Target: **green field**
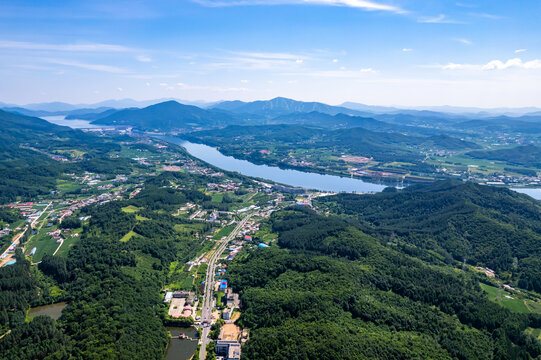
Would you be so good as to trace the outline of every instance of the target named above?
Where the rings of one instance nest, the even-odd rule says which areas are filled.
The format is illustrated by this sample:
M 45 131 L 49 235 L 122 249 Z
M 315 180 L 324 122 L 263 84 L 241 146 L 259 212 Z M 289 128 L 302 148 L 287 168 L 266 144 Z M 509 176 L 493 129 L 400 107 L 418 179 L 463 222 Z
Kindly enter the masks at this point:
M 67 257 L 69 251 L 80 239 L 80 237 L 74 237 L 68 236 L 64 241 L 62 245 L 56 254 L 56 256 L 65 257 Z
M 129 241 L 132 237 L 136 235 L 136 233 L 132 230 L 129 232 L 120 239 L 121 242 L 125 242 Z
M 233 230 L 234 230 L 235 226 L 236 225 L 229 225 L 231 226 L 227 226 L 219 230 L 213 237 L 213 239 L 217 240 L 222 238 L 222 237 L 230 235 Z
M 132 205 L 128 205 L 130 206 L 123 207 L 122 210 L 123 212 L 128 213 L 135 213 L 139 211 L 141 209 L 137 207 Z
M 517 294 L 508 292 L 502 289 L 501 290 L 496 287 L 481 283 L 480 284 L 482 289 L 487 292 L 489 299 L 514 312 L 527 314 L 541 310 L 538 304 L 530 300 L 523 299 L 518 297 Z M 505 297 L 507 296 L 512 298 Z
M 53 254 L 59 244 L 50 236 L 45 233 L 45 234 L 40 235 L 41 231 L 26 245 L 26 252 L 28 255 L 35 246 L 37 248 L 35 253 L 32 258 L 34 262 L 40 262 L 44 255 L 49 254 Z

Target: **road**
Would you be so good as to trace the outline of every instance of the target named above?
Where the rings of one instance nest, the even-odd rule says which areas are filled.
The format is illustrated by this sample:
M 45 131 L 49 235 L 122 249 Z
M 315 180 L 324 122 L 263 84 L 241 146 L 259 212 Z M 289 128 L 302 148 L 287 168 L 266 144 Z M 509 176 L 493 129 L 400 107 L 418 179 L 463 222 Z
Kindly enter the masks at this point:
M 20 239 L 24 234 L 28 227 L 29 225 L 33 228 L 38 219 L 35 219 L 31 224 L 26 226 L 23 231 L 18 234 L 14 237 L 12 242 L 10 245 L 0 257 L 0 267 L 5 266 L 3 265 L 13 259 L 14 255 L 14 253 L 7 254 L 9 253 L 9 250 L 14 244 L 16 248 L 19 244 Z M 43 215 L 50 206 L 51 206 L 52 202 L 53 201 L 51 201 L 42 212 Z M 45 221 L 48 216 L 42 220 Z
M 202 338 L 200 353 L 200 360 L 204 360 L 206 356 L 206 347 L 209 342 L 208 334 L 209 335 L 212 319 L 212 315 L 214 288 L 214 279 L 216 271 L 216 262 L 217 260 L 226 248 L 229 242 L 234 239 L 244 224 L 248 221 L 252 214 L 249 214 L 241 220 L 234 229 L 225 239 L 221 240 L 217 243 L 216 249 L 209 260 L 206 274 L 201 316 Z

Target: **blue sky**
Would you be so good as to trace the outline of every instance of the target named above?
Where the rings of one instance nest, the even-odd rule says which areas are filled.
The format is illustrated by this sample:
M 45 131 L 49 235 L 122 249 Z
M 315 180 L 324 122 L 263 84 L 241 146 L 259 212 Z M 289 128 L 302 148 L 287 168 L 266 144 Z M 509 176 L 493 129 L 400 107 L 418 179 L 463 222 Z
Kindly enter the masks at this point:
M 90 103 L 113 98 L 149 99 L 170 97 L 192 100 L 266 99 L 279 96 L 337 104 L 347 100 L 369 104 L 414 106 L 445 105 L 492 107 L 541 106 L 541 2 L 537 0 L 506 1 L 494 0 L 489 1 L 337 0 L 287 0 L 65 1 L 17 1 L 5 0 L 0 3 L 0 101 L 20 104 L 47 101 L 64 101 L 74 103 Z

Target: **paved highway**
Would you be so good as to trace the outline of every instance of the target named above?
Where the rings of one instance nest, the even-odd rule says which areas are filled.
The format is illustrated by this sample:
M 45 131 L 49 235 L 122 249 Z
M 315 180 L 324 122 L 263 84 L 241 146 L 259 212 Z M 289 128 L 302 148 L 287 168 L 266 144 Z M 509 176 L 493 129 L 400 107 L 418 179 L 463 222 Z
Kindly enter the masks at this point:
M 230 241 L 235 238 L 242 227 L 250 218 L 252 214 L 249 214 L 241 220 L 232 232 L 224 239 L 219 241 L 215 250 L 208 262 L 208 265 L 206 274 L 201 316 L 202 338 L 200 353 L 200 360 L 204 360 L 206 356 L 206 347 L 209 342 L 208 334 L 209 335 L 212 319 L 213 297 L 214 293 L 214 278 L 216 270 L 216 262 L 227 246 Z

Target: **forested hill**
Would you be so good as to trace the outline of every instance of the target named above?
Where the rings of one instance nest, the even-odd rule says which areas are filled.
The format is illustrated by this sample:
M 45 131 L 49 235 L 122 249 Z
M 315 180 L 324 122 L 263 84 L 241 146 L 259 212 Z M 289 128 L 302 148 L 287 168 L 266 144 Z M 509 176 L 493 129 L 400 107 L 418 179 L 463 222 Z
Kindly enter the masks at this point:
M 303 102 L 281 97 L 278 97 L 270 100 L 263 100 L 250 102 L 234 101 L 225 101 L 213 106 L 213 109 L 219 109 L 240 114 L 253 114 L 261 116 L 272 117 L 294 113 L 301 113 L 318 112 L 332 115 L 341 114 L 347 114 L 358 115 L 362 112 L 338 106 L 333 106 L 317 102 Z
M 523 287 L 541 292 L 541 205 L 539 201 L 507 189 L 453 181 L 444 181 L 426 185 L 412 186 L 400 191 L 384 192 L 370 196 L 344 194 L 323 198 L 316 202 L 326 204 L 334 211 L 351 216 L 359 220 L 365 229 L 385 242 L 408 243 L 433 250 L 445 257 L 467 262 L 469 264 L 486 266 L 501 273 L 508 272 L 512 274 L 512 278 Z
M 207 110 L 194 106 L 181 104 L 175 101 L 169 101 L 139 109 L 128 109 L 116 111 L 109 115 L 98 119 L 93 122 L 97 124 L 114 125 L 122 125 L 133 126 L 145 130 L 170 130 L 184 128 L 218 127 L 233 123 L 235 119 L 231 114 L 216 110 Z
M 272 231 L 277 234 L 279 247 L 254 250 L 249 256 L 230 265 L 228 272 L 231 285 L 236 291 L 240 291 L 243 307 L 239 324 L 251 329 L 250 341 L 243 347 L 243 360 L 308 359 L 332 360 L 377 359 L 530 359 L 541 355 L 541 347 L 538 341 L 523 331 L 530 327 L 538 327 L 540 320 L 538 316 L 513 313 L 488 299 L 478 283 L 485 276 L 469 271 L 458 271 L 437 261 L 429 263 L 410 257 L 390 246 L 384 246 L 375 238 L 359 230 L 354 224 L 333 216 L 321 216 L 310 210 L 297 208 L 274 213 L 271 218 Z
M 107 156 L 110 152 L 121 150 L 117 142 L 111 138 L 97 136 L 50 123 L 42 119 L 14 114 L 0 110 L 0 139 L 0 170 L 3 174 L 0 178 L 0 204 L 12 201 L 19 197 L 23 199 L 29 199 L 37 195 L 44 194 L 56 189 L 57 177 L 64 171 L 84 171 L 100 166 L 106 172 L 115 171 L 115 167 L 121 170 L 123 160 L 113 160 Z
M 245 153 L 247 149 L 256 147 L 281 149 L 282 145 L 288 147 L 283 151 L 289 151 L 291 146 L 312 149 L 330 148 L 356 155 L 371 157 L 378 161 L 419 160 L 423 158 L 419 153 L 419 148 L 432 148 L 450 150 L 474 149 L 480 147 L 473 143 L 444 135 L 426 137 L 416 136 L 409 136 L 394 132 L 376 132 L 359 127 L 332 131 L 304 126 L 292 125 L 266 125 L 262 126 L 230 126 L 223 129 L 195 132 L 185 136 L 188 140 L 206 143 L 215 146 L 220 146 L 223 151 L 229 154 Z
M 474 151 L 466 154 L 474 158 L 486 159 L 504 161 L 510 164 L 515 164 L 530 167 L 541 168 L 541 147 L 533 145 L 526 145 L 522 146 L 519 146 L 512 148 L 487 151 Z

